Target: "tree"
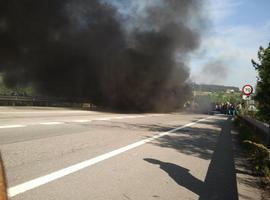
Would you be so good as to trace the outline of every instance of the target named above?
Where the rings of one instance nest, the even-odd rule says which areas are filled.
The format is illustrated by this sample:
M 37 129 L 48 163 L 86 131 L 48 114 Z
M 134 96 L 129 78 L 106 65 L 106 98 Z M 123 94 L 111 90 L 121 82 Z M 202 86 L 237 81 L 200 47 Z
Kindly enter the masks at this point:
M 270 121 L 270 42 L 267 48 L 260 47 L 258 53 L 258 62 L 253 61 L 252 59 L 252 63 L 255 68 L 258 72 L 258 77 L 256 91 L 255 100 L 259 101 L 258 102 L 259 115 L 262 119 L 266 121 Z

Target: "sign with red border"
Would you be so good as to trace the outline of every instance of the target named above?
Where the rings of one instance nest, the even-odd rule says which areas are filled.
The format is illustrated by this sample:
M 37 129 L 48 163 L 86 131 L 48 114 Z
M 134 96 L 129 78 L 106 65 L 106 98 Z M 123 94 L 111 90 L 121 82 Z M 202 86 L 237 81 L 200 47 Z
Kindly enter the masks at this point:
M 252 94 L 253 92 L 254 91 L 252 86 L 248 84 L 246 85 L 242 88 L 242 90 L 243 94 L 248 96 Z

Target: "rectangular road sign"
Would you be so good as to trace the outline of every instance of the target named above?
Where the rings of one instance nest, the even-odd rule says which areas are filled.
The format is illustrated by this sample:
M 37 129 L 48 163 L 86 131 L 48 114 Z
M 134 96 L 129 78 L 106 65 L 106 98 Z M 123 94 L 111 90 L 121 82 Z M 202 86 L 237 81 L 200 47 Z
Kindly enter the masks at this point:
M 247 101 L 250 100 L 251 100 L 251 96 L 249 95 L 242 95 L 242 99 Z

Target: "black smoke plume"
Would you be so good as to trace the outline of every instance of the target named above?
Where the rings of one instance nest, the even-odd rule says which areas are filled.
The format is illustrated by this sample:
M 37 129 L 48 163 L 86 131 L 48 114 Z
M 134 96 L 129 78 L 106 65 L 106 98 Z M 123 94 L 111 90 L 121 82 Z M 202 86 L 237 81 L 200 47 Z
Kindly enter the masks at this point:
M 171 109 L 181 106 L 190 93 L 188 83 L 189 71 L 186 65 L 188 54 L 198 47 L 200 38 L 200 28 L 204 21 L 201 10 L 202 6 L 200 0 L 160 0 L 154 1 L 138 0 L 42 0 L 0 0 L 0 70 L 4 75 L 4 81 L 9 86 L 30 85 L 43 96 L 64 97 L 73 100 L 80 98 L 89 100 L 95 104 L 118 109 L 139 110 Z

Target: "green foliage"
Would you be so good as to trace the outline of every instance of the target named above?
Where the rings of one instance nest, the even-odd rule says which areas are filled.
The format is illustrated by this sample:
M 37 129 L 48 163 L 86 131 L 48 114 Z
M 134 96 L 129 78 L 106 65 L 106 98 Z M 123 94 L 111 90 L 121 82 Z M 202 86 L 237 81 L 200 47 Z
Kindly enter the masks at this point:
M 196 91 L 194 96 L 194 100 L 197 102 L 206 101 L 209 103 L 216 103 L 220 104 L 229 102 L 233 104 L 239 104 L 242 102 L 241 95 L 239 92 L 232 93 L 220 92 L 204 92 Z
M 193 86 L 194 90 L 198 91 L 207 92 L 226 92 L 228 90 L 232 90 L 237 91 L 240 89 L 236 87 L 226 86 L 219 85 L 207 84 L 195 84 L 194 82 Z
M 242 121 L 238 118 L 236 118 L 234 124 L 235 122 L 235 126 L 238 128 L 239 132 L 239 137 L 242 142 L 246 140 L 250 140 L 250 141 L 258 143 L 262 143 L 262 139 L 257 135 L 253 133 L 253 132 L 249 127 L 242 123 Z
M 255 68 L 258 72 L 259 77 L 258 78 L 256 92 L 255 100 L 257 100 L 259 104 L 258 103 L 259 115 L 266 121 L 270 121 L 270 45 L 266 48 L 260 47 L 258 54 L 258 58 L 259 62 L 254 62 L 256 61 L 252 60 L 252 63 Z
M 34 93 L 32 88 L 30 87 L 22 87 L 10 88 L 6 87 L 3 81 L 3 78 L 0 72 L 0 95 L 11 95 L 12 93 L 25 94 L 29 96 L 33 95 Z
M 211 99 L 211 102 L 220 103 L 220 104 L 223 103 L 229 102 L 233 104 L 240 104 L 242 100 L 241 99 L 241 94 L 239 93 L 233 93 L 219 92 L 215 92 L 217 93 L 213 93 L 209 94 L 209 98 Z

